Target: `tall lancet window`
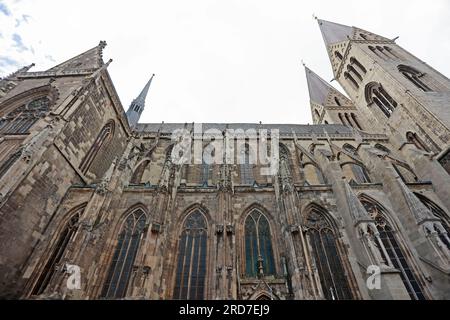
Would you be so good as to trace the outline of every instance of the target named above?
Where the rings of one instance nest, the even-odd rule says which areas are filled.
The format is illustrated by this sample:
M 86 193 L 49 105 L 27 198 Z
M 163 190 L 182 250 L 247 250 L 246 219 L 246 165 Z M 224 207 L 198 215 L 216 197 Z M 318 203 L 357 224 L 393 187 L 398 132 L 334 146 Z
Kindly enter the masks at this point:
M 420 201 L 432 212 L 434 216 L 440 219 L 441 219 L 444 230 L 436 230 L 442 242 L 450 249 L 450 243 L 448 237 L 450 237 L 450 218 L 448 214 L 446 214 L 444 210 L 440 208 L 437 204 L 430 200 L 426 197 L 418 193 L 414 193 Z M 447 238 L 445 235 L 443 231 L 447 232 Z
M 253 173 L 253 165 L 252 161 L 254 157 L 252 157 L 252 151 L 249 145 L 245 143 L 245 148 L 241 152 L 240 157 L 240 169 L 241 183 L 245 185 L 252 185 L 255 183 L 255 179 Z
M 67 247 L 70 241 L 78 230 L 78 223 L 80 216 L 84 209 L 84 207 L 76 211 L 71 217 L 62 231 L 59 235 L 56 242 L 52 248 L 50 249 L 51 251 L 50 257 L 45 264 L 43 269 L 32 291 L 32 295 L 39 295 L 43 293 L 48 286 L 51 280 L 56 272 L 59 265 L 63 257 Z
M 380 84 L 376 83 L 371 83 L 366 86 L 365 94 L 366 100 L 369 105 L 375 103 L 385 115 L 389 118 L 395 110 L 398 105 L 396 101 L 390 96 Z
M 205 288 L 207 261 L 207 223 L 203 214 L 198 209 L 188 216 L 184 223 L 182 232 L 179 241 L 176 267 L 175 284 L 173 296 L 174 299 L 189 300 L 198 300 L 205 299 Z
M 382 208 L 377 204 L 362 199 L 362 203 L 366 210 L 375 221 L 378 230 L 380 234 L 380 237 L 386 250 L 388 257 L 386 257 L 382 251 L 385 261 L 390 261 L 394 267 L 400 271 L 400 276 L 411 299 L 416 300 L 424 300 L 426 299 L 423 293 L 421 285 L 418 280 L 416 274 L 409 264 L 403 249 L 399 244 L 398 234 L 397 230 L 394 230 L 385 216 Z
M 348 276 L 346 275 L 341 256 L 338 249 L 338 245 L 334 229 L 323 213 L 316 208 L 314 208 L 308 213 L 305 225 L 307 229 L 307 235 L 308 241 L 312 250 L 315 263 L 319 275 L 323 293 L 326 299 L 331 300 L 348 300 L 352 299 L 352 294 L 347 280 Z
M 115 124 L 113 120 L 110 120 L 102 129 L 88 152 L 80 166 L 80 169 L 85 175 L 89 169 L 94 161 L 100 149 L 108 145 L 112 138 L 114 134 Z
M 433 91 L 423 80 L 424 74 L 413 68 L 405 65 L 399 65 L 398 68 L 399 72 L 402 73 L 405 78 L 406 78 L 418 88 L 425 92 L 428 92 Z
M 43 97 L 32 101 L 27 104 L 21 106 L 17 108 L 0 119 L 0 133 L 5 134 L 17 135 L 20 134 L 27 134 L 30 128 L 40 119 L 46 116 L 47 112 L 49 111 L 50 101 L 47 97 Z
M 269 222 L 265 216 L 258 210 L 254 208 L 248 216 L 245 222 L 245 251 L 246 257 L 245 264 L 246 276 L 251 277 L 256 277 L 262 273 L 266 276 L 275 274 L 275 266 Z
M 103 285 L 102 297 L 113 299 L 119 299 L 126 296 L 127 289 L 133 266 L 139 246 L 146 224 L 146 216 L 142 209 L 137 209 L 128 215 L 124 221 L 121 227 L 113 257 L 104 286 Z

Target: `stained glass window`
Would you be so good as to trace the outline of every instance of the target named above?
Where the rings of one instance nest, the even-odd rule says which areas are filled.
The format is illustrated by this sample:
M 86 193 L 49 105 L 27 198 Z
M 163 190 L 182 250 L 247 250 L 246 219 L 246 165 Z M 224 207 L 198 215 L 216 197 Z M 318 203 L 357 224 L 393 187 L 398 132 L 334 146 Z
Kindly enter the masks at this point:
M 184 223 L 183 230 L 180 237 L 176 266 L 176 275 L 173 299 L 190 300 L 200 300 L 205 298 L 206 263 L 207 253 L 207 224 L 204 216 L 200 211 L 196 210 L 188 216 Z
M 255 209 L 250 213 L 245 222 L 245 233 L 246 275 L 250 277 L 257 277 L 261 268 L 265 276 L 275 274 L 275 267 L 269 223 L 267 219 L 260 211 Z
M 38 99 L 34 100 L 27 104 L 19 107 L 2 118 L 0 120 L 0 133 L 7 134 L 24 134 L 28 133 L 29 129 L 41 118 L 45 117 L 49 110 L 50 100 L 45 97 Z
M 389 259 L 387 257 L 383 257 L 385 261 L 390 260 L 395 268 L 399 270 L 401 278 L 410 297 L 414 300 L 426 300 L 420 284 L 414 271 L 410 266 L 407 260 L 403 250 L 399 244 L 397 237 L 393 229 L 383 214 L 382 209 L 379 205 L 363 200 L 362 203 L 367 211 L 375 221 L 382 241 L 388 255 Z
M 59 263 L 60 263 L 68 244 L 75 234 L 78 228 L 78 223 L 81 212 L 85 209 L 79 209 L 72 217 L 69 221 L 64 229 L 59 236 L 57 241 L 53 248 L 50 257 L 46 263 L 36 284 L 32 291 L 32 295 L 39 295 L 43 293 L 49 284 L 51 280 L 55 273 Z
M 122 226 L 108 274 L 103 288 L 102 297 L 109 298 L 121 298 L 125 297 L 134 262 L 145 227 L 146 223 L 146 214 L 140 209 L 138 209 L 127 216 Z
M 332 227 L 323 214 L 314 208 L 310 212 L 306 221 L 307 233 L 312 249 L 324 296 L 329 300 L 351 300 L 352 296 L 337 245 L 335 234 Z

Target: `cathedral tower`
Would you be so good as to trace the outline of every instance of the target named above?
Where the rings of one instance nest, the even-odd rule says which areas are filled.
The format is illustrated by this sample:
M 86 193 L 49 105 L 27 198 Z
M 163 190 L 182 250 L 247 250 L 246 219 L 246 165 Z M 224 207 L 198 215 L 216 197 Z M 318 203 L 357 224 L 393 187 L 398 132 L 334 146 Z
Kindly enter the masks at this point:
M 450 114 L 447 102 L 450 98 L 450 80 L 440 73 L 398 45 L 395 41 L 358 28 L 339 24 L 323 20 L 318 21 L 332 66 L 335 79 L 340 83 L 356 106 L 368 119 L 372 119 L 367 125 L 371 131 L 383 131 L 387 134 L 392 135 L 399 148 L 403 143 L 413 143 L 420 149 L 431 153 L 444 160 L 449 157 L 448 149 L 450 145 Z

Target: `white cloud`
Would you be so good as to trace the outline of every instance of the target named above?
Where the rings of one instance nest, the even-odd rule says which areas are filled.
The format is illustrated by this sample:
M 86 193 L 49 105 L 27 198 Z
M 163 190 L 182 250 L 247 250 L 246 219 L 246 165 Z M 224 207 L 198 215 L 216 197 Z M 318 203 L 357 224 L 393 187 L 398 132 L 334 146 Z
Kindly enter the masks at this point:
M 146 111 L 141 122 L 232 122 L 311 123 L 307 86 L 300 59 L 328 81 L 332 78 L 332 72 L 318 26 L 312 17 L 313 13 L 321 18 L 359 27 L 392 38 L 400 36 L 398 43 L 446 75 L 450 75 L 450 66 L 447 61 L 450 47 L 450 3 L 446 0 L 434 0 L 432 4 L 419 0 L 381 0 L 377 1 L 345 0 L 322 0 L 310 1 L 284 0 L 174 1 L 143 1 L 139 0 L 117 1 L 94 0 L 61 1 L 43 0 L 5 0 L 12 15 L 1 20 L 1 29 L 0 56 L 6 56 L 23 65 L 35 62 L 37 70 L 44 70 L 98 44 L 99 40 L 106 40 L 105 60 L 111 57 L 114 61 L 109 70 L 125 109 L 140 91 L 152 73 L 157 74 L 150 92 Z M 31 50 L 16 51 L 12 37 L 15 33 L 20 35 L 25 46 Z M 0 75 L 14 70 L 5 70 L 0 64 Z

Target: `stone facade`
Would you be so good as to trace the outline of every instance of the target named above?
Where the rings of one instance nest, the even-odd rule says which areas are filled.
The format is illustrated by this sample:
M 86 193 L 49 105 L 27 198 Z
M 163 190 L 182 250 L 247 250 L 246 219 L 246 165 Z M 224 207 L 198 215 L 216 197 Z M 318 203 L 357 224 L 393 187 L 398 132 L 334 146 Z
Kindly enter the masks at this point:
M 172 135 L 175 130 L 185 130 L 195 136 L 194 124 L 137 124 L 152 80 L 126 113 L 118 97 L 102 57 L 104 43 L 47 71 L 30 72 L 28 67 L 0 80 L 0 264 L 0 297 L 5 298 L 38 299 L 308 299 L 450 299 L 450 215 L 449 149 L 450 145 L 450 80 L 400 47 L 393 41 L 360 29 L 319 20 L 336 79 L 347 92 L 344 96 L 306 67 L 314 125 L 204 124 L 203 131 L 214 129 L 220 134 L 232 129 L 279 130 L 279 170 L 273 175 L 262 174 L 263 164 L 177 164 L 172 159 Z M 72 266 L 80 267 L 80 287 L 67 286 L 75 279 Z M 209 141 L 200 142 L 202 149 L 210 145 Z M 378 267 L 373 278 L 370 266 Z M 243 153 L 237 141 L 231 143 Z

